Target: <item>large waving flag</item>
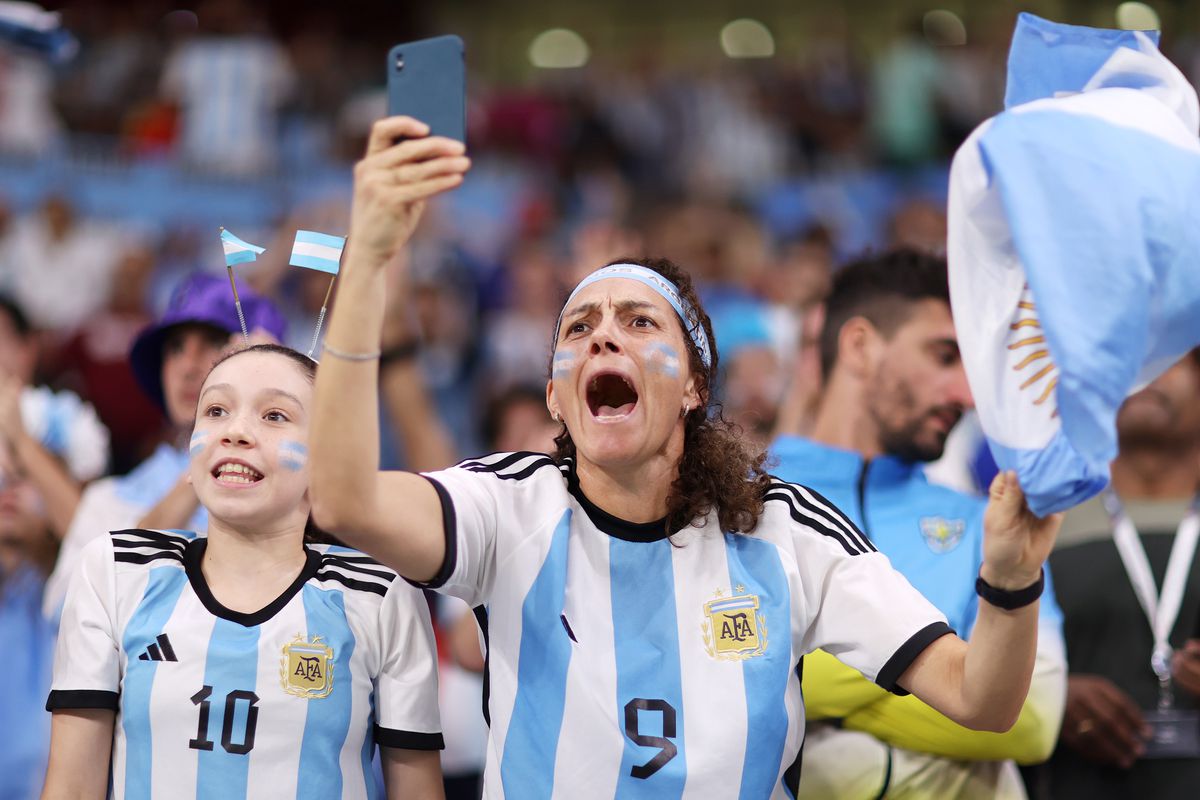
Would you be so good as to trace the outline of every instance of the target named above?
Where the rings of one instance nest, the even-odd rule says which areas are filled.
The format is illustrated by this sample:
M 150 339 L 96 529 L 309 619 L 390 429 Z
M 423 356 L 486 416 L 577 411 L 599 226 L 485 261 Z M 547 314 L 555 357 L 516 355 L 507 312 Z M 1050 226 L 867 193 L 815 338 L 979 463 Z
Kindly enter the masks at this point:
M 1200 111 L 1194 89 L 1157 48 L 1155 34 L 1066 26 L 1021 14 L 1010 54 L 1006 111 L 981 125 L 958 150 L 951 171 L 948 253 L 952 302 L 960 346 L 984 431 L 1000 469 L 1016 469 L 1033 511 L 1041 515 L 1065 509 L 1101 491 L 1116 450 L 1115 417 L 1121 402 L 1137 387 L 1151 380 L 1200 341 Z

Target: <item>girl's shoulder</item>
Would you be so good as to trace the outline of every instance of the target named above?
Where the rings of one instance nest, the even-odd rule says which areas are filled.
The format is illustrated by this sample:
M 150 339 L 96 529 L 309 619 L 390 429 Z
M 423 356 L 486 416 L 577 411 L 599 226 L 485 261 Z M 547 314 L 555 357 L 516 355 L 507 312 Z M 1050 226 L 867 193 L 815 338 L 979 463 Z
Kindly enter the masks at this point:
M 372 594 L 384 597 L 399 576 L 397 572 L 364 553 L 353 548 L 334 544 L 307 544 L 306 548 L 315 553 L 318 565 L 312 577 L 313 581 L 337 584 L 339 588 Z
M 103 551 L 111 547 L 113 562 L 129 566 L 153 568 L 174 562 L 180 567 L 184 566 L 189 545 L 200 537 L 195 532 L 182 530 L 158 530 L 131 528 L 110 531 L 105 545 L 91 544 L 92 549 Z

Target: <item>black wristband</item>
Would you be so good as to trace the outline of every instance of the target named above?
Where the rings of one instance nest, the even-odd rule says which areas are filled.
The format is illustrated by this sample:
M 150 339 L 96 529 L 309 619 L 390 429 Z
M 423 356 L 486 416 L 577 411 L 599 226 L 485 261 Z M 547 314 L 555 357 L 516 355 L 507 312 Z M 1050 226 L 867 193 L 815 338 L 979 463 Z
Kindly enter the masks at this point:
M 379 362 L 381 367 L 393 364 L 405 362 L 413 360 L 420 353 L 420 347 L 418 339 L 414 339 L 401 343 L 383 350 L 379 357 Z
M 992 605 L 1005 610 L 1015 610 L 1031 604 L 1039 599 L 1044 589 L 1044 569 L 1039 572 L 1039 579 L 1029 586 L 1022 589 L 1010 591 L 997 588 L 990 585 L 981 576 L 976 579 L 976 592 L 983 599 Z

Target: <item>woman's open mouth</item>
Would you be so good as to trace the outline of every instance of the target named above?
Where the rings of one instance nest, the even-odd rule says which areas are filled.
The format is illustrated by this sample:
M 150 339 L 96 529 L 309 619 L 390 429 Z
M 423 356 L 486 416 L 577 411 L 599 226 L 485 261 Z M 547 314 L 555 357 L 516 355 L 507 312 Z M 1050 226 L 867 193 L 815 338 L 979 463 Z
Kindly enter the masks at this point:
M 593 417 L 599 421 L 615 421 L 625 418 L 633 412 L 638 402 L 638 394 L 629 381 L 618 373 L 603 373 L 592 377 L 588 385 L 586 399 L 587 405 Z
M 257 483 L 263 479 L 263 475 L 247 465 L 235 462 L 222 462 L 211 473 L 219 483 L 230 485 L 245 485 Z

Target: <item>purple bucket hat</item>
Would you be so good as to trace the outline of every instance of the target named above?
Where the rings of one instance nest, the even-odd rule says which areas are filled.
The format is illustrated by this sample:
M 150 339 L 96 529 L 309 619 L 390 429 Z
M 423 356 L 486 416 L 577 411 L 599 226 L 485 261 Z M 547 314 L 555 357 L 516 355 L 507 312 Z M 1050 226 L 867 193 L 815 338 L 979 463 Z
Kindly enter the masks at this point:
M 227 279 L 206 275 L 193 275 L 177 286 L 161 319 L 141 331 L 131 348 L 130 359 L 134 375 L 140 387 L 161 409 L 166 410 L 161 377 L 164 345 L 173 328 L 187 324 L 206 325 L 231 334 L 241 331 L 231 287 Z M 283 341 L 286 331 L 286 319 L 271 301 L 245 288 L 238 289 L 248 330 L 263 329 L 278 340 Z

